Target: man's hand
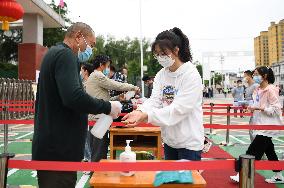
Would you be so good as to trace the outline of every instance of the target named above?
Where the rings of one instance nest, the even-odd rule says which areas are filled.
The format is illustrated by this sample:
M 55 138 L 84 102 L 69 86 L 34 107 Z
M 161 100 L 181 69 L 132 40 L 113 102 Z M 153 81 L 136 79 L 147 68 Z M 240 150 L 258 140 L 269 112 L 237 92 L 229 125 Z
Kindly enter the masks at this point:
M 120 102 L 116 101 L 110 101 L 111 105 L 111 111 L 109 115 L 112 116 L 113 120 L 114 119 L 118 118 L 120 113 L 121 113 L 122 108 L 122 104 Z
M 140 123 L 149 121 L 148 120 L 148 114 L 146 113 L 142 113 L 144 112 L 136 110 L 128 114 L 122 118 L 122 121 L 124 121 L 128 122 L 126 126 L 129 127 L 134 127 L 138 125 Z

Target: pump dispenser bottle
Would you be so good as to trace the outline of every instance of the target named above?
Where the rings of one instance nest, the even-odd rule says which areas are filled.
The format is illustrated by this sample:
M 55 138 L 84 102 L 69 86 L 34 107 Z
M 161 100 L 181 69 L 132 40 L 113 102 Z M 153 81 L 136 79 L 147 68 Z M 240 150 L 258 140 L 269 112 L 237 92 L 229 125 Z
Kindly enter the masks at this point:
M 134 140 L 126 140 L 127 146 L 126 144 L 125 150 L 124 152 L 120 154 L 120 161 L 123 162 L 136 162 L 136 153 L 132 151 L 131 152 L 131 148 L 129 144 L 131 143 L 129 142 Z M 134 171 L 124 171 L 126 172 L 121 172 L 121 175 L 126 176 L 130 176 L 134 175 Z

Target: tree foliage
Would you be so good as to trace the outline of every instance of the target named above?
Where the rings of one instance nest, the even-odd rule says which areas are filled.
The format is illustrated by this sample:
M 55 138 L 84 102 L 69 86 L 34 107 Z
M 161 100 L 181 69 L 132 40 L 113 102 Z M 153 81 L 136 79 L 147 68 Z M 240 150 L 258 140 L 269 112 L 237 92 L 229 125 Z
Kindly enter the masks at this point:
M 0 63 L 6 63 L 10 61 L 16 61 L 18 57 L 18 44 L 22 42 L 22 29 L 15 29 L 9 31 L 11 35 L 12 36 L 9 36 L 5 35 L 3 30 L 0 30 Z
M 93 56 L 100 54 L 104 54 L 109 56 L 112 58 L 113 64 L 118 70 L 124 67 L 128 68 L 128 78 L 130 83 L 137 84 L 141 79 L 141 64 L 140 59 L 141 55 L 140 48 L 140 42 L 137 38 L 131 39 L 127 37 L 123 39 L 116 40 L 113 36 L 108 36 L 106 39 L 102 36 L 98 36 L 96 40 L 96 45 Z M 12 30 L 12 36 L 8 37 L 3 34 L 3 31 L 0 31 L 0 62 L 6 62 L 18 59 L 18 44 L 22 42 L 22 32 L 21 28 L 16 30 Z M 143 64 L 147 66 L 147 70 L 143 73 L 153 77 L 161 68 L 161 67 L 153 57 L 151 52 L 149 51 L 151 43 L 147 40 L 143 38 Z M 63 41 L 64 37 L 67 27 L 62 28 L 45 28 L 43 31 L 43 45 L 49 47 L 54 45 L 59 42 Z M 71 24 L 73 22 L 68 18 L 68 14 L 67 3 L 64 4 L 64 8 L 60 8 L 56 5 L 54 0 L 48 5 L 54 10 L 61 15 L 67 24 Z
M 59 42 L 63 41 L 67 28 L 67 26 L 59 28 L 45 28 L 43 31 L 43 45 L 47 47 L 50 47 L 54 45 Z M 54 11 L 61 15 L 61 17 L 65 20 L 65 24 L 70 24 L 72 23 L 70 19 L 67 17 L 68 11 L 67 5 L 64 1 L 64 7 L 62 8 L 55 4 L 54 0 L 52 0 L 50 4 L 49 5 Z
M 124 67 L 128 68 L 128 82 L 136 84 L 141 78 L 141 61 L 140 42 L 137 38 L 131 39 L 127 37 L 123 39 L 117 40 L 114 37 L 108 36 L 106 40 L 103 36 L 98 36 L 96 45 L 93 56 L 103 54 L 110 56 L 112 60 L 113 64 L 116 68 L 116 69 L 120 69 Z M 156 61 L 153 57 L 151 52 L 149 51 L 151 43 L 145 39 L 143 41 L 143 65 L 147 65 L 147 70 L 143 73 L 148 75 L 153 76 L 162 68 Z
M 197 64 L 196 67 L 201 77 L 202 79 L 203 77 L 203 73 L 202 69 L 203 69 L 201 64 Z

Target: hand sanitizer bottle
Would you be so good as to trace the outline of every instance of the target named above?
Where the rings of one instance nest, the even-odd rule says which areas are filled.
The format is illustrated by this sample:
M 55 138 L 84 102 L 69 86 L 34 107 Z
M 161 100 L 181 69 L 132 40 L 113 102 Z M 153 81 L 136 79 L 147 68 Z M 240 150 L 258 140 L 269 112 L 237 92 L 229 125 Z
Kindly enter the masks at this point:
M 113 120 L 111 116 L 103 114 L 100 114 L 95 117 L 98 117 L 98 120 L 97 120 L 95 125 L 90 131 L 94 136 L 100 139 L 102 139 L 105 134 L 110 127 L 113 122 Z
M 130 141 L 134 141 L 132 140 L 126 140 L 127 146 L 126 145 L 125 150 L 124 152 L 120 154 L 120 161 L 123 162 L 136 162 L 136 153 L 131 151 L 131 147 L 129 146 L 130 142 Z M 122 174 L 120 175 L 126 176 L 130 176 L 134 175 L 134 171 L 125 171 L 120 173 Z

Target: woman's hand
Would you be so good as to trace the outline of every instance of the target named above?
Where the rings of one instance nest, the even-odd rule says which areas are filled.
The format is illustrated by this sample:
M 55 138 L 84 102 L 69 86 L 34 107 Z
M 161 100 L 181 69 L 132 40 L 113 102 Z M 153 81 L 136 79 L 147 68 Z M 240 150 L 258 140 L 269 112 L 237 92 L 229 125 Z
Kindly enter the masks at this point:
M 135 85 L 135 90 L 134 88 L 135 93 L 139 93 L 140 92 L 140 88 L 136 86 Z
M 126 121 L 127 123 L 126 127 L 134 127 L 143 122 L 147 122 L 148 120 L 148 114 L 146 113 L 142 113 L 144 112 L 136 110 L 128 114 L 122 118 L 122 121 Z
M 118 98 L 119 101 L 125 101 L 126 99 L 125 94 L 123 93 L 119 95 Z
M 264 111 L 264 109 L 259 107 L 248 107 L 248 111 L 249 109 L 252 113 L 253 112 L 256 110 Z

